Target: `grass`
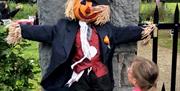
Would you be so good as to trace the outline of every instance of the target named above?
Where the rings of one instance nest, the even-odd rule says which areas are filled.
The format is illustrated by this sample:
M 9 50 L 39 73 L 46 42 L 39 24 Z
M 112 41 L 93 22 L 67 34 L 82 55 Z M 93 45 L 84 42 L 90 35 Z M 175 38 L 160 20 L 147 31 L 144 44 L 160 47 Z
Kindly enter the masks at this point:
M 176 7 L 176 3 L 165 3 L 164 7 L 162 7 L 161 3 L 158 7 L 159 11 L 159 21 L 162 22 L 173 22 L 174 16 L 174 12 Z M 155 3 L 141 3 L 140 10 L 140 16 L 141 20 L 147 20 L 148 18 L 152 18 L 154 16 L 154 12 L 156 5 Z
M 32 45 L 28 46 L 30 47 L 25 48 L 23 54 L 24 52 L 23 56 L 26 57 L 36 58 L 34 59 L 38 60 L 39 59 L 38 54 L 39 56 L 38 51 L 38 42 L 30 41 L 27 42 Z
M 172 37 L 169 32 L 169 30 L 161 30 L 160 29 L 159 34 L 158 38 L 159 36 L 158 40 L 159 38 L 158 44 L 159 46 L 167 48 L 172 50 L 172 43 L 173 45 L 172 41 L 173 42 L 171 37 Z M 178 48 L 178 52 L 180 53 L 180 37 L 178 39 L 178 46 L 177 44 Z M 180 32 L 179 35 L 180 36 Z
M 21 4 L 23 7 L 16 15 L 13 19 L 27 19 L 29 15 L 30 16 L 35 16 L 35 15 L 37 11 L 37 5 L 33 4 Z M 15 9 L 16 5 L 15 3 L 11 3 L 10 4 L 9 3 L 10 7 L 11 10 Z

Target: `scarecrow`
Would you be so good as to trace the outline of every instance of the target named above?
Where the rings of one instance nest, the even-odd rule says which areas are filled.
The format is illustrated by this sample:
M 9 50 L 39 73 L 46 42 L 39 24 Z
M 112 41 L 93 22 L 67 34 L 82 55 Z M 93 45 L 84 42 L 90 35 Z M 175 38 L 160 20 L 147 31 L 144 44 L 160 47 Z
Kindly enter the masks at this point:
M 112 61 L 112 57 L 115 46 L 121 43 L 124 43 L 136 41 L 143 39 L 146 40 L 150 38 L 151 33 L 155 27 L 151 24 L 144 28 L 137 26 L 117 27 L 113 26 L 109 21 L 110 15 L 109 0 L 67 0 L 65 14 L 68 19 L 60 19 L 57 24 L 51 26 L 49 25 L 23 25 L 16 22 L 11 23 L 9 27 L 9 33 L 6 39 L 9 44 L 16 44 L 21 41 L 22 38 L 51 44 L 52 46 L 52 52 L 50 64 L 48 64 L 48 68 L 45 74 L 42 79 L 41 84 L 45 91 L 113 91 Z

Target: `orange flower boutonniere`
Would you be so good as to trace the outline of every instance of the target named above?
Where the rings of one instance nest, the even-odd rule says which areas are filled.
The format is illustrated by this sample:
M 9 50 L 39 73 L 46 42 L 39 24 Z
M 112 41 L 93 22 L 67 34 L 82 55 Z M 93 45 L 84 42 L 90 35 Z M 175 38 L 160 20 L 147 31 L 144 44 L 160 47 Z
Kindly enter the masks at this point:
M 106 35 L 104 38 L 104 42 L 108 47 L 110 50 L 110 41 L 108 36 Z

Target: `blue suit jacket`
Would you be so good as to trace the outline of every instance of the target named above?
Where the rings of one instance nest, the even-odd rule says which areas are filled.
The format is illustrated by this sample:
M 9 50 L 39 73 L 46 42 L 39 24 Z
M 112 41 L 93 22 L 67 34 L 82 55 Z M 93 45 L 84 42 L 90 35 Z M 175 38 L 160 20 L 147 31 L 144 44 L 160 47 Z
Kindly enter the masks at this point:
M 79 26 L 77 21 L 70 21 L 65 19 L 61 19 L 57 24 L 53 26 L 43 25 L 37 25 L 33 26 L 25 25 L 21 25 L 23 38 L 36 41 L 48 43 L 52 45 L 52 49 L 51 62 L 47 65 L 49 66 L 45 74 L 42 79 L 41 84 L 46 91 L 67 91 L 71 90 L 63 86 L 70 79 L 72 72 L 70 68 L 72 60 L 73 54 L 74 45 L 76 33 L 78 30 Z M 141 33 L 143 29 L 137 26 L 120 27 L 116 27 L 110 24 L 111 23 L 106 23 L 105 25 L 99 26 L 95 26 L 96 30 L 97 30 L 100 42 L 100 48 L 101 53 L 102 61 L 108 68 L 113 82 L 112 69 L 112 62 L 113 50 L 115 46 L 121 43 L 125 43 L 130 42 L 137 41 L 141 39 Z M 110 48 L 105 44 L 103 40 L 105 36 L 108 36 L 110 40 L 110 44 L 111 48 Z

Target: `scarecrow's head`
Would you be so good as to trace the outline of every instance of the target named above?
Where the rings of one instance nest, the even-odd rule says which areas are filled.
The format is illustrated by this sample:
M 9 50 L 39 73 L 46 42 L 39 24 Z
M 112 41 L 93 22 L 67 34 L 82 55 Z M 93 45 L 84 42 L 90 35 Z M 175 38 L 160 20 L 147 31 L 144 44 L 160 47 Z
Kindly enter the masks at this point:
M 71 19 L 75 19 L 87 22 L 88 23 L 92 23 L 92 22 L 96 24 L 96 25 L 101 24 L 103 24 L 107 22 L 108 20 L 109 22 L 110 14 L 110 9 L 108 4 L 110 3 L 106 0 L 67 0 L 66 6 L 66 10 L 65 13 L 66 17 L 70 18 Z

